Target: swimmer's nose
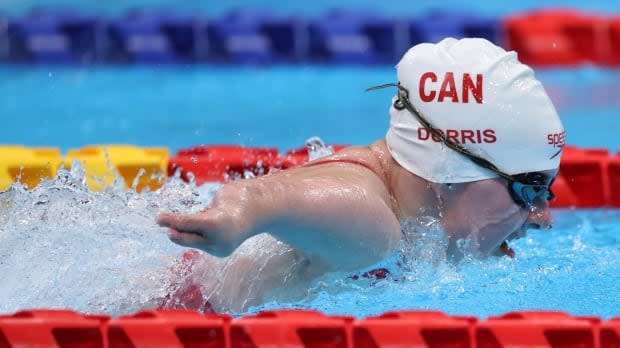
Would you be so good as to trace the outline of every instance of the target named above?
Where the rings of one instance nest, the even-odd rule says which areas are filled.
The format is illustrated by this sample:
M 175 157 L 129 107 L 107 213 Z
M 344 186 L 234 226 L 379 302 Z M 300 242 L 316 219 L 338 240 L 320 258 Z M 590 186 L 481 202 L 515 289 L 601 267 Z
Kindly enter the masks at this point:
M 552 229 L 552 220 L 551 213 L 549 209 L 548 205 L 545 201 L 544 203 L 538 205 L 530 211 L 528 217 L 526 221 L 527 228 L 538 229 Z

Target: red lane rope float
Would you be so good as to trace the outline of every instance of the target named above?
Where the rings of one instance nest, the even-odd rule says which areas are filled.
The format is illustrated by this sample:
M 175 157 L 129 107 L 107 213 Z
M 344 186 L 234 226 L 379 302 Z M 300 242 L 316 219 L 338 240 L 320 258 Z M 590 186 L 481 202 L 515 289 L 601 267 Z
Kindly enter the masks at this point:
M 354 347 L 367 348 L 393 347 L 474 347 L 473 325 L 477 319 L 473 317 L 452 317 L 437 311 L 393 311 L 379 316 L 365 318 L 354 323 L 353 336 Z
M 551 201 L 551 207 L 568 207 L 587 208 L 610 207 L 620 207 L 620 153 L 612 156 L 607 149 L 597 148 L 583 149 L 566 145 L 561 162 L 559 174 L 552 187 L 557 198 Z
M 601 319 L 595 318 L 574 317 L 562 312 L 540 311 L 528 311 L 524 312 L 513 312 L 497 317 L 491 317 L 487 320 L 476 324 L 476 346 L 488 348 L 515 347 L 519 346 L 526 347 L 587 347 L 591 348 L 599 347 L 598 342 L 599 333 L 598 328 Z
M 204 315 L 194 311 L 176 311 L 145 311 L 129 316 L 123 316 L 109 321 L 105 332 L 110 347 L 228 347 L 230 316 L 218 314 L 208 314 Z
M 222 314 L 203 314 L 193 311 L 172 311 L 152 310 L 115 318 L 103 315 L 86 315 L 67 310 L 31 310 L 0 316 L 0 347 L 177 347 L 259 348 L 263 347 L 362 348 L 403 347 L 500 348 L 506 347 L 557 348 L 617 348 L 620 343 L 620 316 L 604 321 L 597 317 L 583 317 L 555 311 L 530 311 L 512 312 L 483 320 L 473 317 L 451 316 L 439 311 L 396 311 L 359 319 L 348 316 L 327 315 L 313 310 L 276 310 L 235 318 Z
M 240 146 L 228 145 L 221 145 L 217 146 L 200 146 L 179 150 L 175 156 L 169 160 L 168 167 L 168 175 L 171 176 L 179 172 L 182 180 L 189 181 L 193 178 L 198 185 L 208 182 L 223 182 L 232 177 L 239 176 L 243 178 L 244 172 L 249 171 L 256 175 L 260 175 L 268 173 L 271 169 L 275 167 L 279 158 L 279 154 L 277 148 L 249 148 Z
M 609 195 L 609 205 L 613 207 L 620 207 L 620 152 L 618 152 L 615 157 L 610 158 L 607 165 L 607 175 Z
M 610 20 L 610 25 L 609 29 L 610 37 L 610 41 L 609 56 L 608 61 L 604 62 L 608 65 L 618 67 L 616 66 L 620 66 L 620 17 L 615 17 Z
M 600 338 L 601 348 L 620 347 L 620 317 L 616 318 L 612 318 L 612 320 L 605 322 L 601 324 Z
M 230 335 L 232 347 L 322 347 L 345 348 L 351 347 L 350 331 L 354 318 L 347 316 L 328 316 L 316 311 L 304 310 L 279 310 L 262 312 L 256 315 L 243 317 L 232 322 Z
M 104 327 L 109 317 L 102 315 L 84 315 L 68 310 L 30 310 L 17 312 L 13 314 L 0 316 L 0 347 L 105 347 Z
M 550 10 L 546 9 L 508 17 L 504 19 L 504 23 L 507 41 L 505 45 L 508 49 L 518 51 L 519 59 L 525 63 L 540 66 L 563 65 L 574 66 L 586 63 L 592 63 L 610 65 L 617 64 L 619 51 L 614 51 L 614 31 L 609 29 L 615 28 L 612 19 L 606 16 L 583 13 L 573 10 Z
M 208 182 L 223 182 L 233 179 L 244 178 L 248 172 L 256 176 L 267 174 L 274 170 L 286 169 L 298 166 L 307 162 L 309 157 L 308 150 L 304 148 L 291 150 L 281 156 L 276 148 L 266 147 L 251 148 L 231 145 L 218 145 L 216 146 L 200 146 L 179 150 L 176 155 L 169 160 L 168 167 L 168 175 L 172 176 L 178 173 L 183 180 L 189 181 L 193 178 L 198 185 Z M 334 150 L 339 151 L 347 146 L 344 145 L 334 145 Z

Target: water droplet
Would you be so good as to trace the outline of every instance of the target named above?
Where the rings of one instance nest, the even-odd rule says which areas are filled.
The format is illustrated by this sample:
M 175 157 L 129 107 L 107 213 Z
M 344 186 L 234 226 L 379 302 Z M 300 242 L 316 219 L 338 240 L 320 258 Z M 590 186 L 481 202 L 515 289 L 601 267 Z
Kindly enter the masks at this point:
M 140 177 L 144 176 L 146 172 L 144 168 L 140 168 L 138 171 L 138 172 L 134 178 L 132 183 L 131 188 L 133 191 L 137 191 L 137 188 L 140 181 Z
M 45 204 L 49 202 L 49 198 L 47 194 L 41 194 L 37 197 L 39 198 L 33 203 L 36 205 L 40 205 Z
M 326 146 L 321 138 L 315 136 L 308 139 L 305 143 L 306 147 L 308 151 L 309 159 L 311 161 L 320 158 L 328 156 L 333 154 L 335 152 L 331 146 Z
M 189 182 L 189 183 L 194 184 L 195 184 L 195 174 L 192 172 L 188 172 L 187 175 L 186 175 Z
M 256 177 L 254 173 L 250 170 L 245 169 L 243 173 L 243 178 L 248 179 L 254 178 Z

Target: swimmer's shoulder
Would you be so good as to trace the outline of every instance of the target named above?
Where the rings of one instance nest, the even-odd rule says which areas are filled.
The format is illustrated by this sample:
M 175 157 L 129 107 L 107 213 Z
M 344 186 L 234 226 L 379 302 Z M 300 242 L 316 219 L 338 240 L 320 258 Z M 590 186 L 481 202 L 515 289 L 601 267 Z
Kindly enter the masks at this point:
M 330 164 L 351 165 L 363 167 L 371 171 L 384 182 L 387 182 L 389 174 L 394 162 L 383 140 L 379 140 L 369 146 L 352 146 L 345 148 L 334 154 L 324 158 L 318 159 L 307 164 L 308 166 L 312 166 L 322 164 Z
M 393 192 L 392 183 L 395 174 L 401 173 L 401 168 L 396 162 L 391 155 L 384 140 L 379 140 L 368 146 L 354 146 L 348 147 L 332 155 L 309 162 L 304 166 L 325 165 L 355 166 L 371 173 L 383 184 L 381 189 L 379 190 L 386 203 L 392 210 L 397 217 L 401 216 L 399 205 Z

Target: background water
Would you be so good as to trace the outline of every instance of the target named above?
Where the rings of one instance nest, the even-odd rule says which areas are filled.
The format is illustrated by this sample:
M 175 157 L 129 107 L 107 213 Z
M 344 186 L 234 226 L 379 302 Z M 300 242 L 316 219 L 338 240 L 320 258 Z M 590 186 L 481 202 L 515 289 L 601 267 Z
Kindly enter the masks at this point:
M 328 143 L 366 144 L 384 136 L 388 121 L 388 103 L 393 91 L 362 92 L 368 86 L 395 80 L 393 67 L 274 66 L 261 68 L 208 66 L 180 67 L 146 66 L 126 68 L 102 67 L 9 66 L 0 66 L 0 143 L 59 147 L 64 151 L 90 144 L 127 143 L 148 146 L 167 146 L 173 150 L 199 144 L 240 144 L 250 146 L 275 146 L 283 150 L 301 146 L 306 139 L 317 134 Z M 82 312 L 120 314 L 157 306 L 170 290 L 178 275 L 173 271 L 184 249 L 168 242 L 164 230 L 154 225 L 155 216 L 161 211 L 196 211 L 211 199 L 216 186 L 193 187 L 173 179 L 159 192 L 137 194 L 115 187 L 98 194 L 86 189 L 78 168 L 29 192 L 18 186 L 0 195 L 0 312 L 7 313 L 26 308 L 71 308 Z M 520 309 L 552 309 L 605 317 L 620 316 L 620 212 L 616 210 L 554 210 L 555 229 L 530 233 L 528 237 L 511 243 L 519 257 L 467 261 L 454 266 L 442 260 L 441 247 L 431 233 L 410 247 L 406 267 L 385 281 L 353 280 L 337 275 L 327 275 L 315 283 L 302 301 L 267 303 L 250 311 L 268 308 L 313 308 L 334 314 L 371 315 L 394 309 L 438 309 L 453 314 L 487 316 Z M 620 149 L 618 118 L 620 113 L 620 71 L 586 66 L 578 69 L 549 69 L 536 71 L 557 106 L 567 131 L 567 143 L 578 146 Z M 95 12 L 117 14 L 136 6 L 170 6 L 182 11 L 196 11 L 215 16 L 242 5 L 257 8 L 275 8 L 284 13 L 319 14 L 332 7 L 375 7 L 375 1 L 323 1 L 278 3 L 272 0 L 215 2 L 136 0 L 110 2 L 80 1 L 28 1 L 0 0 L 0 12 L 18 14 L 36 5 L 63 4 Z M 468 4 L 448 0 L 441 6 L 499 15 L 540 7 L 540 1 L 522 1 L 510 4 L 487 1 Z M 546 1 L 542 6 L 568 6 L 584 10 L 618 14 L 617 2 Z M 381 5 L 382 12 L 411 15 L 433 7 L 434 2 L 422 1 L 411 7 L 410 2 L 398 0 Z
M 327 143 L 354 144 L 367 144 L 384 136 L 389 122 L 388 106 L 393 90 L 364 93 L 366 87 L 396 80 L 393 67 L 363 67 L 279 66 L 258 68 L 205 66 L 187 67 L 81 68 L 0 66 L 0 143 L 57 146 L 64 150 L 91 144 L 125 143 L 143 145 L 168 146 L 173 150 L 198 144 L 234 143 L 250 146 L 276 146 L 283 150 L 301 146 L 308 137 L 319 134 Z M 537 75 L 545 86 L 556 105 L 567 130 L 567 142 L 577 146 L 620 148 L 617 135 L 620 104 L 620 70 L 606 70 L 593 67 L 575 69 L 538 70 Z
M 211 0 L 203 1 L 181 0 L 119 0 L 103 2 L 94 0 L 0 0 L 0 9 L 8 13 L 21 14 L 36 6 L 62 5 L 94 12 L 110 14 L 117 14 L 136 7 L 163 7 L 186 12 L 199 12 L 212 16 L 217 16 L 236 8 L 269 9 L 277 13 L 292 14 L 319 15 L 333 8 L 366 8 L 375 9 L 384 13 L 398 15 L 416 14 L 435 8 L 464 10 L 492 15 L 501 15 L 544 7 L 565 8 L 573 8 L 585 11 L 612 13 L 620 13 L 620 7 L 617 2 L 610 0 L 589 1 L 569 0 L 547 0 L 543 1 L 529 0 L 524 0 L 516 2 L 498 2 L 487 0 L 472 2 L 466 2 L 455 0 L 446 0 L 439 3 L 431 0 L 424 0 L 412 2 L 405 0 L 392 0 L 380 3 L 372 0 L 324 0 L 283 2 L 275 0 L 235 0 L 221 1 Z

